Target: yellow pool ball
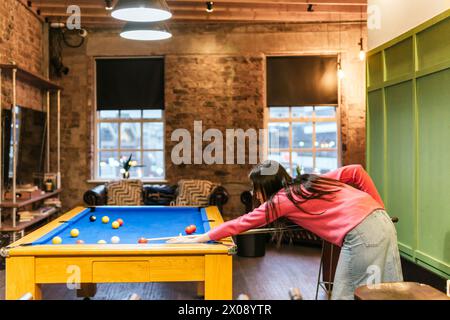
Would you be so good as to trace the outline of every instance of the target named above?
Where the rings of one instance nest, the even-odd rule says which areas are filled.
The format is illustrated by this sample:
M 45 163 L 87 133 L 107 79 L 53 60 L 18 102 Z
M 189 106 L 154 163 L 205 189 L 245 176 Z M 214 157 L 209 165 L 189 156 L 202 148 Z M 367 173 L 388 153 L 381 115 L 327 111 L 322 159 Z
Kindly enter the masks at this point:
M 62 238 L 58 236 L 56 236 L 52 239 L 52 243 L 55 244 L 61 244 L 62 242 Z
M 109 222 L 109 220 L 110 220 L 108 216 L 103 216 L 102 218 L 102 222 L 105 224 Z
M 77 229 L 72 229 L 70 232 L 71 237 L 75 237 L 74 238 L 79 236 L 79 230 Z
M 113 223 L 112 221 L 112 228 L 114 229 L 118 229 L 120 227 L 120 223 L 118 221 L 114 221 Z
M 104 240 L 100 240 L 96 243 L 101 244 L 105 244 L 108 243 Z

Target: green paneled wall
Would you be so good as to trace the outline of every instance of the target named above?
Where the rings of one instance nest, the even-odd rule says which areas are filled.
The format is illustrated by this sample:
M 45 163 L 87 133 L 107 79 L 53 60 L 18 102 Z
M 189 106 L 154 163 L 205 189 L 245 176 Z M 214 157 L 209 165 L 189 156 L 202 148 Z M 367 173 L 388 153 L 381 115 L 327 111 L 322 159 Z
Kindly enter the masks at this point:
M 418 238 L 417 249 L 419 253 L 437 261 L 450 262 L 450 68 L 427 76 L 417 79 L 417 99 L 419 126 L 419 146 L 418 195 L 419 193 Z
M 388 156 L 385 169 L 387 174 L 386 183 L 387 188 L 386 201 L 386 206 L 390 215 L 399 217 L 400 222 L 397 226 L 399 241 L 402 243 L 404 251 L 411 255 L 415 242 L 415 227 L 414 220 L 415 216 L 414 199 L 414 191 L 413 186 L 415 182 L 414 175 L 414 136 L 412 135 L 413 129 L 413 85 L 412 81 L 408 81 L 386 88 L 386 110 L 388 110 L 386 121 L 387 153 Z
M 407 38 L 401 42 L 385 50 L 386 72 L 386 80 L 392 80 L 402 76 L 409 75 L 414 70 L 413 59 L 413 42 L 412 38 Z
M 450 10 L 395 39 L 369 52 L 367 66 L 368 83 L 367 96 L 367 164 L 369 172 L 377 185 L 390 215 L 399 217 L 397 227 L 400 250 L 403 256 L 445 277 L 450 278 Z
M 370 119 L 370 125 L 368 128 L 368 134 L 370 137 L 370 147 L 371 151 L 368 156 L 369 158 L 368 163 L 370 163 L 370 171 L 373 175 L 373 179 L 381 195 L 384 195 L 384 185 L 383 183 L 384 179 L 383 175 L 384 165 L 384 108 L 382 90 L 376 90 L 368 94 L 368 116 Z

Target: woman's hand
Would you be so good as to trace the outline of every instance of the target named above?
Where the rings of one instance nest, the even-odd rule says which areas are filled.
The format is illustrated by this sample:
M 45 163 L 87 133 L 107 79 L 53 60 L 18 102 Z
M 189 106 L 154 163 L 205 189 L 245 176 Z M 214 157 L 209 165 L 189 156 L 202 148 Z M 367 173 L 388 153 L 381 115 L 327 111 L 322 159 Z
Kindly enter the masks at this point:
M 166 243 L 173 244 L 183 244 L 200 243 L 204 243 L 210 241 L 209 235 L 207 233 L 205 234 L 204 234 L 196 236 L 183 236 L 181 235 L 177 237 L 171 239 L 166 242 Z

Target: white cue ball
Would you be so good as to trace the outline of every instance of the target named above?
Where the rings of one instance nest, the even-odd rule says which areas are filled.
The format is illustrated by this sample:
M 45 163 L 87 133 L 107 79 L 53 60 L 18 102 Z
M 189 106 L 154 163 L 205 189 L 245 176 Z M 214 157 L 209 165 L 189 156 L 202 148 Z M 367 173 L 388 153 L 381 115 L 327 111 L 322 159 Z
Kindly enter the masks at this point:
M 116 244 L 120 242 L 120 238 L 117 236 L 113 236 L 111 239 L 111 243 Z

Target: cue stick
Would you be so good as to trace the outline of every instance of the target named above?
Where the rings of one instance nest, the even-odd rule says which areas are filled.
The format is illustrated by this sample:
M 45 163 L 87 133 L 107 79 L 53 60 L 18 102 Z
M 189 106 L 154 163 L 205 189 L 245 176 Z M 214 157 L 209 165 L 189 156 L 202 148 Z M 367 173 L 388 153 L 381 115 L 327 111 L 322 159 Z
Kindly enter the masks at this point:
M 281 231 L 292 230 L 300 229 L 300 227 L 296 225 L 291 225 L 293 226 L 289 226 L 278 228 L 269 228 L 251 229 L 241 233 L 239 235 L 259 234 L 270 233 Z M 181 234 L 177 236 L 164 237 L 156 238 L 147 238 L 146 240 L 150 242 L 150 241 L 154 241 L 169 240 L 179 237 L 185 237 L 190 238 L 197 237 L 202 235 L 204 234 L 190 235 L 183 236 Z

